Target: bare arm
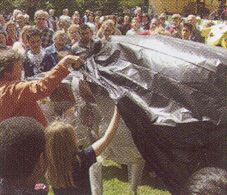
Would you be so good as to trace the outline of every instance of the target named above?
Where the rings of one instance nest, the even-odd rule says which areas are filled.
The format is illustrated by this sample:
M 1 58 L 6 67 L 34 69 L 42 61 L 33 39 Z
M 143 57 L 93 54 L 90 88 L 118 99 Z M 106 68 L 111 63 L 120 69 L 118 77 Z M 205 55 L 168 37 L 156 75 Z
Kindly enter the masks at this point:
M 98 140 L 93 144 L 92 143 L 92 148 L 94 149 L 96 156 L 100 155 L 106 148 L 109 145 L 116 133 L 116 131 L 119 125 L 120 115 L 116 106 L 115 105 L 114 113 L 110 123 L 104 136 Z

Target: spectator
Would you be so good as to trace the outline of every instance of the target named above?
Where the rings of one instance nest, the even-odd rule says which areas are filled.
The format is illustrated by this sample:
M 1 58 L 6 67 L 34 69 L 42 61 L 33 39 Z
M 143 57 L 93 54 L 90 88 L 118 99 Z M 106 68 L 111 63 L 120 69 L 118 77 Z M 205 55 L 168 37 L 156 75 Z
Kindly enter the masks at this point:
M 21 30 L 26 24 L 26 17 L 25 19 L 24 14 L 20 13 L 19 14 L 18 13 L 16 17 L 17 31 L 18 36 Z
M 141 24 L 142 20 L 142 11 L 141 7 L 136 7 L 135 12 L 135 18 L 137 21 L 137 22 Z
M 123 24 L 122 25 L 118 25 L 120 26 L 118 27 L 122 34 L 122 35 L 126 35 L 127 32 L 131 29 L 130 18 L 128 15 L 125 15 L 123 20 Z
M 159 25 L 165 29 L 166 29 L 166 28 L 168 25 L 166 19 L 167 18 L 166 14 L 162 13 L 161 15 L 160 13 L 159 20 Z
M 150 24 L 150 22 L 149 17 L 147 13 L 143 13 L 142 18 L 142 25 L 141 25 L 143 30 L 149 30 Z
M 6 22 L 5 23 L 5 19 L 4 16 L 0 14 L 0 30 L 4 30 L 4 26 Z
M 126 35 L 137 35 L 142 32 L 142 27 L 141 29 L 140 24 L 136 18 L 134 18 L 131 23 L 131 29 L 127 31 Z
M 67 23 L 71 23 L 71 19 L 69 15 L 69 11 L 66 7 L 66 9 L 63 9 L 63 14 L 64 15 L 60 16 L 59 20 L 63 20 L 69 22 Z
M 6 43 L 6 33 L 5 32 L 1 30 L 0 33 L 0 49 L 7 48 Z
M 32 26 L 26 25 L 28 26 L 24 26 L 20 33 L 19 40 L 20 41 L 15 42 L 13 46 L 13 49 L 18 52 L 18 53 L 24 57 L 26 52 L 29 50 L 29 46 L 27 37 L 32 29 Z
M 70 27 L 71 23 L 71 19 L 70 21 L 65 18 L 61 18 L 60 20 L 59 18 L 58 25 L 58 30 L 64 30 L 62 31 L 67 32 L 69 27 Z
M 193 28 L 193 32 L 191 37 L 191 41 L 192 40 L 196 42 L 204 43 L 204 40 L 202 36 L 201 35 L 201 34 L 197 28 L 197 20 L 196 16 L 192 15 L 190 15 L 187 17 L 187 21 L 192 24 Z
M 72 24 L 79 25 L 81 24 L 80 17 L 79 16 L 74 14 L 72 17 Z
M 54 32 L 53 30 L 47 27 L 47 20 L 49 16 L 48 13 L 42 10 L 39 10 L 35 12 L 35 18 L 34 16 L 35 21 L 35 25 L 37 29 L 41 31 L 41 37 L 42 43 L 42 47 L 45 48 L 49 46 L 53 43 L 52 39 Z
M 49 71 L 51 69 L 56 65 L 56 61 L 54 60 L 52 55 L 48 55 L 46 51 L 41 45 L 41 34 L 39 30 L 34 28 L 33 27 L 27 37 L 30 50 L 26 53 L 24 58 L 23 64 L 25 75 L 25 77 L 30 77 L 40 73 L 43 72 Z
M 34 119 L 26 117 L 14 117 L 4 121 L 0 123 L 0 187 L 0 194 L 7 194 L 14 195 L 19 194 L 30 195 L 34 194 L 39 195 L 48 195 L 48 189 L 45 185 L 41 184 L 36 184 L 44 175 L 46 171 L 47 165 L 46 159 L 44 154 L 45 152 L 45 144 L 46 140 L 43 126 L 36 122 Z
M 181 26 L 182 19 L 180 14 L 175 14 L 172 16 L 172 20 L 171 23 L 166 29 L 171 35 L 172 36 L 176 38 L 181 38 L 182 24 Z
M 54 31 L 58 30 L 57 29 L 57 17 L 53 16 L 55 15 L 55 10 L 54 9 L 50 9 L 49 12 L 49 16 L 47 21 L 48 23 L 48 27 Z
M 113 138 L 115 134 L 118 127 L 120 116 L 118 112 L 116 107 L 111 121 L 103 137 L 94 143 L 85 150 L 79 151 L 77 145 L 76 131 L 71 125 L 65 124 L 61 122 L 56 122 L 51 125 L 47 128 L 47 151 L 46 151 L 48 162 L 47 175 L 47 179 L 50 184 L 53 188 L 55 195 L 66 194 L 83 194 L 90 195 L 91 193 L 89 178 L 89 170 L 90 166 L 96 162 L 96 156 L 100 155 L 103 150 L 107 147 Z
M 88 16 L 90 12 L 90 10 L 86 10 L 82 19 L 82 21 L 84 24 L 88 22 Z
M 98 52 L 101 48 L 101 43 L 100 41 L 93 38 L 93 33 L 89 26 L 85 24 L 84 24 L 80 26 L 79 31 L 80 36 L 80 40 L 72 46 L 72 51 L 74 55 L 78 55 L 79 56 L 83 59 L 86 59 L 91 55 Z
M 70 41 L 70 45 L 73 45 L 78 42 L 80 38 L 79 31 L 79 25 L 73 24 L 68 28 L 68 34 Z
M 223 169 L 212 167 L 206 167 L 194 173 L 189 179 L 186 183 L 181 193 L 181 195 L 197 195 L 195 194 L 204 195 L 226 195 L 227 189 L 227 171 Z
M 183 26 L 182 30 L 182 34 L 181 38 L 185 40 L 192 40 L 193 28 L 192 24 L 190 23 L 184 23 Z
M 96 34 L 96 28 L 94 18 L 95 20 L 93 12 L 90 12 L 88 16 L 88 22 L 84 23 L 89 26 L 93 33 L 94 34 Z
M 18 39 L 16 29 L 16 24 L 12 21 L 10 21 L 6 23 L 5 28 L 7 36 L 6 39 L 6 45 L 9 46 L 13 46 L 13 45 Z
M 50 46 L 46 48 L 46 52 L 45 57 L 48 62 L 49 60 L 51 65 L 52 63 L 54 67 L 58 62 L 58 56 L 59 52 L 65 51 L 63 52 L 68 52 L 70 51 L 70 47 L 67 44 L 68 37 L 66 33 L 63 31 L 56 31 L 53 37 L 53 41 L 54 43 Z
M 68 69 L 72 66 L 79 67 L 84 63 L 79 57 L 75 56 L 67 56 L 62 59 L 50 72 L 46 74 L 44 78 L 38 81 L 29 81 L 25 82 L 19 80 L 21 79 L 22 67 L 20 56 L 16 52 L 11 49 L 7 50 L 1 50 L 0 55 L 0 110 L 4 110 L 4 112 L 0 112 L 0 122 L 11 117 L 22 116 L 26 116 L 31 117 L 35 119 L 43 125 L 47 127 L 47 122 L 40 108 L 36 102 L 48 96 L 57 88 L 59 84 L 69 73 Z

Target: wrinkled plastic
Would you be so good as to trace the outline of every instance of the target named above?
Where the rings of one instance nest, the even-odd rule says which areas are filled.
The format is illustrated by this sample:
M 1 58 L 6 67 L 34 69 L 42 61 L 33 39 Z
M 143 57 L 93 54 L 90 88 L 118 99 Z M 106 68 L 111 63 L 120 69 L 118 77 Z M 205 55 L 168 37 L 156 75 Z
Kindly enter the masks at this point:
M 90 81 L 102 87 L 108 92 L 110 97 L 117 103 L 123 119 L 131 131 L 135 143 L 146 162 L 151 170 L 155 170 L 157 174 L 164 182 L 172 194 L 179 194 L 181 188 L 189 176 L 195 171 L 206 166 L 226 167 L 227 137 L 225 113 L 226 112 L 225 95 L 226 89 L 227 51 L 221 48 L 208 46 L 201 44 L 168 37 L 159 36 L 147 37 L 112 37 L 111 43 L 107 43 L 100 53 L 88 59 L 86 65 L 86 71 L 82 71 Z

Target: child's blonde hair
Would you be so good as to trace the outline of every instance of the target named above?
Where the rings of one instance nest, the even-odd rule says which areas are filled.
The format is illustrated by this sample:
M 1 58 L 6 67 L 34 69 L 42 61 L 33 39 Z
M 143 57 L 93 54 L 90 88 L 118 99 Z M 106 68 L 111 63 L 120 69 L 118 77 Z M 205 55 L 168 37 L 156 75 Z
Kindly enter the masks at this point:
M 76 133 L 73 126 L 62 121 L 54 121 L 46 130 L 46 140 L 47 138 L 46 154 L 48 162 L 48 167 L 46 176 L 48 181 L 51 186 L 58 188 L 65 188 L 75 186 L 77 185 L 74 183 L 72 174 L 73 172 L 73 166 L 77 160 L 80 164 L 80 160 L 77 155 L 78 150 L 77 147 Z

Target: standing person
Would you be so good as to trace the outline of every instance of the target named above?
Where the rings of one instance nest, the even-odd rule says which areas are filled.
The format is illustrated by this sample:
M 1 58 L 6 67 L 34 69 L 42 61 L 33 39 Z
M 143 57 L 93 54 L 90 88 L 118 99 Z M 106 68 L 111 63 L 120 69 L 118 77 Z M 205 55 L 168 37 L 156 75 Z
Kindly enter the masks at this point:
M 68 46 L 67 43 L 68 38 L 67 34 L 63 31 L 56 31 L 53 37 L 53 41 L 54 43 L 50 46 L 45 49 L 45 54 L 47 60 L 48 58 L 50 62 L 54 67 L 58 62 L 58 56 L 59 52 L 69 52 L 70 50 L 69 44 Z
M 5 31 L 0 30 L 0 49 L 6 48 L 5 49 L 7 48 L 6 43 L 6 35 Z
M 115 107 L 114 113 L 110 123 L 103 137 L 98 140 L 86 149 L 81 151 L 78 150 L 77 143 L 76 130 L 70 125 L 60 122 L 55 122 L 49 126 L 46 130 L 47 144 L 47 149 L 46 151 L 48 164 L 47 171 L 47 179 L 49 183 L 53 188 L 55 194 L 58 195 L 67 194 L 90 195 L 91 191 L 89 179 L 89 170 L 90 166 L 96 162 L 96 157 L 100 155 L 106 148 L 109 144 L 113 138 L 115 134 L 118 127 L 120 116 L 118 112 L 117 107 Z
M 23 64 L 25 75 L 25 77 L 30 77 L 40 73 L 43 72 L 49 71 L 54 65 L 54 63 L 48 58 L 47 58 L 45 49 L 41 47 L 42 42 L 41 41 L 41 34 L 39 30 L 33 27 L 27 37 L 30 50 L 26 52 L 24 62 L 23 60 Z
M 6 23 L 5 28 L 7 36 L 6 39 L 6 45 L 9 46 L 13 46 L 14 43 L 18 40 L 16 28 L 16 24 L 12 21 L 10 21 Z
M 18 15 L 17 13 L 16 19 L 17 31 L 17 35 L 19 35 L 21 30 L 22 30 L 22 29 L 26 24 L 26 19 L 24 15 L 25 14 L 20 13 Z
M 72 46 L 72 53 L 75 55 L 79 56 L 83 59 L 85 59 L 89 57 L 91 55 L 98 52 L 94 50 L 100 50 L 101 48 L 101 43 L 100 41 L 93 38 L 93 33 L 89 26 L 85 24 L 82 24 L 79 29 L 80 39 L 79 41 Z
M 4 28 L 5 23 L 6 23 L 4 16 L 1 14 L 0 15 L 0 30 L 3 30 Z
M 127 32 L 131 29 L 130 18 L 128 15 L 125 15 L 123 19 L 123 24 L 119 25 L 118 29 L 121 31 L 122 35 L 126 35 Z
M 0 113 L 0 122 L 11 117 L 22 116 L 26 116 L 34 118 L 44 126 L 47 126 L 47 121 L 44 116 L 40 108 L 36 102 L 48 96 L 57 88 L 60 83 L 69 73 L 68 69 L 72 66 L 79 67 L 84 63 L 79 57 L 75 56 L 67 56 L 62 59 L 51 71 L 46 74 L 44 78 L 38 81 L 21 81 L 22 67 L 20 56 L 14 51 L 12 49 L 6 50 L 0 50 L 0 110 L 5 111 Z
M 187 18 L 188 23 L 192 24 L 193 30 L 191 37 L 191 40 L 197 42 L 204 43 L 204 41 L 203 37 L 202 37 L 200 32 L 197 28 L 197 20 L 196 16 L 192 15 L 189 15 Z
M 182 19 L 180 14 L 175 14 L 172 16 L 172 20 L 170 25 L 166 27 L 166 30 L 170 32 L 168 33 L 170 33 L 172 37 L 179 38 L 181 38 L 182 24 L 181 26 Z
M 143 13 L 142 18 L 142 24 L 141 25 L 143 30 L 148 30 L 150 25 L 150 21 L 149 18 L 148 13 Z
M 76 43 L 80 40 L 79 29 L 79 25 L 73 24 L 68 28 L 68 34 L 70 41 L 70 45 L 74 45 Z
M 142 28 L 141 28 L 140 24 L 136 18 L 134 18 L 131 23 L 131 29 L 127 31 L 126 35 L 137 35 L 142 32 Z
M 32 29 L 32 27 L 33 26 L 27 25 L 25 26 L 24 26 L 20 33 L 19 40 L 20 41 L 15 42 L 13 46 L 13 49 L 16 51 L 24 57 L 27 51 L 29 50 L 29 46 L 27 37 Z
M 50 9 L 49 12 L 49 16 L 47 21 L 48 23 L 48 27 L 54 31 L 58 30 L 57 29 L 57 17 L 53 16 L 55 15 L 55 10 L 54 9 Z
M 39 30 L 41 31 L 41 37 L 42 43 L 42 47 L 45 48 L 51 45 L 53 42 L 52 40 L 54 32 L 53 30 L 47 27 L 47 20 L 49 16 L 48 17 L 48 13 L 42 10 L 39 10 L 35 12 L 34 20 L 35 22 L 35 27 Z
M 71 19 L 69 15 L 69 11 L 68 8 L 63 9 L 63 13 L 62 11 L 63 15 L 60 16 L 59 20 L 65 20 L 69 22 L 70 23 L 71 23 Z
M 34 119 L 27 117 L 14 117 L 3 121 L 0 124 L 0 190 L 0 195 L 7 195 L 48 195 L 48 188 L 43 184 L 38 184 L 41 179 L 44 175 L 46 171 L 47 166 L 46 159 L 44 154 L 45 150 L 46 139 L 45 138 L 44 127 L 40 124 Z
M 183 25 L 181 38 L 185 40 L 189 40 L 194 41 L 192 40 L 193 30 L 193 25 L 190 23 L 184 23 Z

